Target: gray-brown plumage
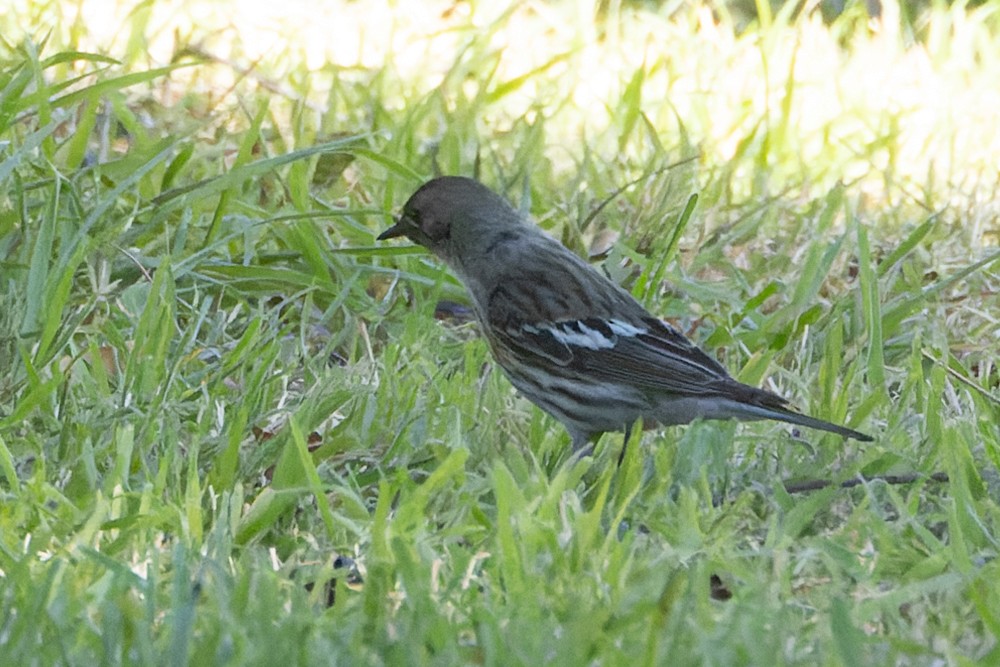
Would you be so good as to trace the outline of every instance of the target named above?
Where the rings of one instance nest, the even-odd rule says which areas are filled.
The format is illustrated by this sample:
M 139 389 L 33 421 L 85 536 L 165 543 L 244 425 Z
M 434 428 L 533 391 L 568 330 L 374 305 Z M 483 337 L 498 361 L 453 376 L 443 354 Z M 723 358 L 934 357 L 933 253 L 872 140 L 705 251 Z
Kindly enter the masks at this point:
M 431 250 L 455 272 L 469 292 L 474 310 L 496 360 L 510 381 L 530 400 L 564 424 L 577 450 L 599 433 L 622 430 L 627 433 L 640 416 L 645 423 L 682 424 L 697 419 L 775 419 L 869 442 L 869 435 L 789 410 L 785 398 L 735 381 L 720 364 L 690 342 L 680 332 L 647 312 L 633 297 L 517 213 L 504 199 L 473 179 L 441 176 L 426 183 L 411 196 L 396 224 L 379 236 L 380 240 L 403 236 Z

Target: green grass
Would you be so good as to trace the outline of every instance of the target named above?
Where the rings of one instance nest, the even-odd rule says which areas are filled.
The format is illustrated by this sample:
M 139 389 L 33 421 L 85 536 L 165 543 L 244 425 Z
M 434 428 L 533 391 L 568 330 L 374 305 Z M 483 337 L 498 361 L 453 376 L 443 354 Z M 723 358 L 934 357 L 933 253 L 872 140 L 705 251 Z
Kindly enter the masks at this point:
M 749 21 L 735 4 L 544 4 L 526 6 L 341 3 L 261 17 L 230 4 L 17 3 L 0 18 L 0 618 L 0 654 L 5 664 L 546 664 L 964 665 L 1000 663 L 1000 429 L 998 196 L 1000 27 L 996 2 L 901 12 L 888 1 L 880 24 L 853 5 L 831 22 L 782 10 Z M 872 433 L 876 442 L 863 444 L 774 424 L 703 423 L 638 434 L 619 470 L 620 436 L 604 436 L 591 459 L 571 461 L 563 429 L 516 394 L 495 368 L 472 324 L 433 317 L 439 300 L 464 300 L 461 286 L 421 250 L 373 241 L 412 191 L 435 172 L 479 175 L 578 253 L 611 246 L 602 268 L 719 358 L 739 379 L 779 391 L 804 411 Z M 867 483 L 789 495 L 785 482 L 856 479 Z M 912 484 L 888 484 L 880 476 L 915 474 Z

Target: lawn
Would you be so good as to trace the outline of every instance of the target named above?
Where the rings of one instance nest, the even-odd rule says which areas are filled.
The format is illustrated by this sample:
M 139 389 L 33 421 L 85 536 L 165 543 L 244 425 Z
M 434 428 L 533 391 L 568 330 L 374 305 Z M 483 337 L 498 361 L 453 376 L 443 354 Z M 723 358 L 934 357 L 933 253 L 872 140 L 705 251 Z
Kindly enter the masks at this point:
M 0 656 L 9 665 L 542 665 L 1000 665 L 1000 122 L 1000 3 L 884 3 L 878 18 L 853 1 L 837 16 L 825 2 L 770 7 L 766 2 L 305 2 L 12 2 L 0 16 Z M 874 435 L 869 444 L 776 423 L 704 422 L 636 433 L 620 468 L 621 434 L 606 434 L 588 457 L 572 459 L 563 427 L 519 396 L 493 364 L 458 281 L 421 248 L 375 239 L 421 182 L 439 173 L 477 176 L 716 357 L 740 380 L 783 394 L 800 410 Z

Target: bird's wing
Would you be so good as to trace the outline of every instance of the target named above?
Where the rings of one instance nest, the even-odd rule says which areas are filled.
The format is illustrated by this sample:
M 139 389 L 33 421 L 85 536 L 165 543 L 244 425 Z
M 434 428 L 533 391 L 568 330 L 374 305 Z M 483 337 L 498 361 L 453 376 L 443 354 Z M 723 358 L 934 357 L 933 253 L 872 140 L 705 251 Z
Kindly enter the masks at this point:
M 735 383 L 721 365 L 690 342 L 676 329 L 646 313 L 631 297 L 616 288 L 609 294 L 590 294 L 581 297 L 577 309 L 566 307 L 567 294 L 573 294 L 573 290 L 557 289 L 549 274 L 544 280 L 534 275 L 508 281 L 494 290 L 487 304 L 486 315 L 491 332 L 503 344 L 520 354 L 533 356 L 541 363 L 549 363 L 586 373 L 594 378 L 625 383 L 652 391 L 683 395 L 711 395 L 730 390 Z M 556 316 L 547 319 L 530 315 L 544 310 L 539 304 L 555 304 Z M 593 313 L 583 317 L 571 317 L 573 310 Z

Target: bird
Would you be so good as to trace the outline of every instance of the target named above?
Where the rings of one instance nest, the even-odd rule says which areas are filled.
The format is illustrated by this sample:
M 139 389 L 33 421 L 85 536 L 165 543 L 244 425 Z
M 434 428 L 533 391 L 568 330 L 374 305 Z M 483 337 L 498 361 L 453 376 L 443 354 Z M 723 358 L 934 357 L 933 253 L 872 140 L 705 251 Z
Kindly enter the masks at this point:
M 466 288 L 476 318 L 497 364 L 519 392 L 562 424 L 569 433 L 574 453 L 588 453 L 591 442 L 606 432 L 624 432 L 626 447 L 633 427 L 641 417 L 644 426 L 686 424 L 698 419 L 774 420 L 829 432 L 860 441 L 872 441 L 867 434 L 792 410 L 783 396 L 736 381 L 722 365 L 672 326 L 649 312 L 630 294 L 515 210 L 507 200 L 474 178 L 441 175 L 426 182 L 413 193 L 392 225 L 376 238 L 380 241 L 402 237 L 426 248 L 452 270 Z

